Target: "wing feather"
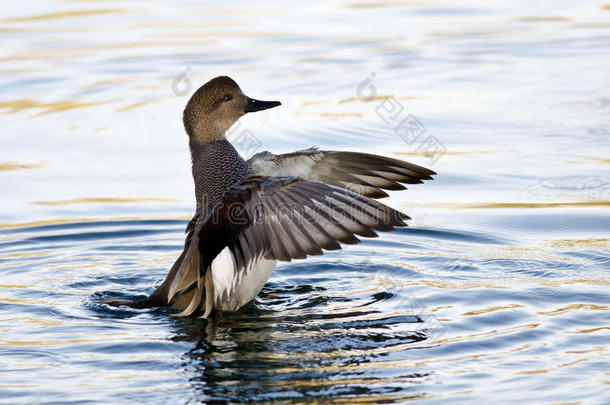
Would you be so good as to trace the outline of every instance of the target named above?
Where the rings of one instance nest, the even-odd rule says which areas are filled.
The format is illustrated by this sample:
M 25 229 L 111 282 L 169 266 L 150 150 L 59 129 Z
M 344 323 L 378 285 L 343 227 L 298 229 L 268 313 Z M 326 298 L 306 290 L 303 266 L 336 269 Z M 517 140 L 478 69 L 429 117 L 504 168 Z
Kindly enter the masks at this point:
M 407 216 L 377 201 L 357 193 L 320 182 L 307 181 L 296 177 L 273 177 L 255 176 L 247 179 L 231 189 L 213 208 L 206 220 L 199 221 L 193 232 L 193 238 L 190 248 L 197 250 L 187 254 L 176 279 L 170 288 L 170 299 L 188 289 L 194 290 L 193 298 L 179 316 L 187 316 L 199 309 L 206 316 L 216 307 L 231 299 L 231 293 L 243 277 L 260 258 L 285 261 L 322 254 L 324 250 L 340 250 L 340 243 L 353 244 L 360 242 L 357 236 L 376 237 L 375 230 L 387 231 L 406 225 L 404 221 Z M 229 263 L 232 267 L 222 274 L 216 274 L 224 262 Z
M 276 155 L 266 152 L 262 152 L 253 156 L 248 163 L 256 174 L 268 176 L 293 176 L 312 181 L 320 181 L 324 183 L 345 188 L 366 196 L 374 198 L 382 198 L 389 195 L 382 190 L 402 190 L 406 188 L 403 184 L 418 184 L 431 179 L 435 172 L 423 167 L 397 159 L 365 153 L 334 151 L 322 151 L 314 148 L 286 154 Z

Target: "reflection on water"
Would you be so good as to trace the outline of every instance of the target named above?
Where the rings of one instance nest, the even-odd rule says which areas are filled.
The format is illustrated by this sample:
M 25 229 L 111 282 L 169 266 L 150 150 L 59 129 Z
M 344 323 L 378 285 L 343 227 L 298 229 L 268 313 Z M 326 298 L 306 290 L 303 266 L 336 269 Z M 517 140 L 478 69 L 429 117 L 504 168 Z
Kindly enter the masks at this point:
M 234 2 L 203 6 L 197 2 L 33 2 L 7 9 L 1 19 L 0 86 L 0 184 L 5 196 L 0 202 L 0 402 L 65 403 L 93 402 L 218 403 L 246 401 L 379 403 L 487 401 L 513 403 L 515 398 L 532 403 L 606 403 L 609 334 L 610 198 L 607 53 L 610 36 L 609 5 L 599 1 L 522 3 L 312 2 L 299 6 L 268 2 L 255 9 Z M 182 247 L 185 225 L 194 208 L 187 147 L 180 120 L 182 107 L 195 87 L 219 73 L 233 76 L 248 95 L 282 100 L 283 108 L 242 118 L 238 131 L 248 130 L 259 150 L 238 146 L 244 155 L 267 149 L 280 152 L 310 147 L 378 152 L 430 166 L 440 174 L 435 181 L 393 194 L 386 201 L 413 217 L 411 227 L 318 258 L 281 265 L 255 302 L 242 310 L 207 320 L 172 318 L 166 309 L 116 309 L 100 304 L 101 297 L 143 297 L 155 290 Z M 419 138 L 396 125 L 407 116 L 423 130 Z M 431 135 L 445 150 L 435 157 L 424 145 Z
M 197 343 L 187 354 L 191 360 L 190 369 L 195 377 L 191 382 L 203 398 L 226 400 L 245 397 L 264 400 L 312 397 L 328 400 L 338 396 L 366 396 L 368 401 L 378 401 L 385 398 L 399 400 L 417 395 L 405 393 L 405 384 L 411 385 L 423 381 L 427 375 L 402 369 L 392 370 L 382 357 L 426 340 L 425 332 L 418 330 L 419 317 L 400 314 L 396 309 L 391 314 L 383 314 L 375 305 L 378 301 L 391 299 L 392 295 L 381 292 L 374 294 L 368 302 L 360 305 L 356 299 L 325 296 L 324 290 L 314 293 L 311 286 L 272 286 L 267 287 L 263 294 L 272 301 L 263 310 L 251 308 L 210 322 L 204 326 L 199 322 L 181 325 L 175 340 Z M 329 314 L 319 314 L 321 307 L 330 310 Z M 348 310 L 348 303 L 358 306 Z
M 519 246 L 488 233 L 432 228 L 411 228 L 309 261 L 281 265 L 255 302 L 243 309 L 207 320 L 171 318 L 165 309 L 138 310 L 110 308 L 99 303 L 103 296 L 136 297 L 150 293 L 164 276 L 181 244 L 185 220 L 129 220 L 107 219 L 12 227 L 0 229 L 0 269 L 2 273 L 1 366 L 10 371 L 2 381 L 11 400 L 68 396 L 80 400 L 141 399 L 162 402 L 164 398 L 217 402 L 242 400 L 337 400 L 373 402 L 402 402 L 412 399 L 475 398 L 482 395 L 504 398 L 514 390 L 534 390 L 536 382 L 522 376 L 549 375 L 537 381 L 553 381 L 580 373 L 600 373 L 606 348 L 600 338 L 608 329 L 603 319 L 608 310 L 608 280 L 601 275 L 610 262 L 606 238 L 589 241 L 555 240 L 551 245 Z M 544 401 L 559 394 L 579 398 L 573 391 L 558 387 L 537 395 Z M 603 395 L 603 385 L 590 380 L 587 395 Z M 37 391 L 30 390 L 32 377 Z M 482 378 L 491 384 L 480 385 Z

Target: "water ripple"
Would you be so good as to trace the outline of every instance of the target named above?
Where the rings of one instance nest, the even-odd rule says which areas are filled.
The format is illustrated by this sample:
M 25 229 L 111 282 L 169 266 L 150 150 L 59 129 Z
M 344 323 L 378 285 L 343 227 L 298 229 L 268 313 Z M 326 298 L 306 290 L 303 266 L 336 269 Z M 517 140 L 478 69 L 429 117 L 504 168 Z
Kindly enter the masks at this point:
M 200 6 L 196 2 L 134 3 L 106 8 L 81 1 L 43 3 L 16 2 L 3 9 L 0 118 L 4 156 L 0 164 L 0 340 L 0 403 L 73 404 L 144 403 L 479 403 L 607 403 L 610 282 L 607 59 L 609 6 L 595 1 L 561 2 L 550 7 L 512 2 L 456 5 L 351 1 L 268 5 L 256 8 L 232 1 Z M 188 96 L 200 84 L 219 73 L 234 76 L 249 96 L 282 100 L 283 108 L 243 117 L 241 130 L 250 131 L 260 150 L 287 152 L 308 147 L 369 151 L 412 161 L 439 172 L 434 181 L 392 194 L 384 201 L 414 217 L 410 227 L 305 261 L 282 263 L 254 302 L 239 311 L 219 314 L 208 320 L 173 318 L 169 309 L 110 308 L 102 298 L 143 298 L 160 284 L 182 248 L 186 223 L 193 211 L 188 146 L 179 120 Z M 424 130 L 417 137 L 401 126 L 410 115 Z

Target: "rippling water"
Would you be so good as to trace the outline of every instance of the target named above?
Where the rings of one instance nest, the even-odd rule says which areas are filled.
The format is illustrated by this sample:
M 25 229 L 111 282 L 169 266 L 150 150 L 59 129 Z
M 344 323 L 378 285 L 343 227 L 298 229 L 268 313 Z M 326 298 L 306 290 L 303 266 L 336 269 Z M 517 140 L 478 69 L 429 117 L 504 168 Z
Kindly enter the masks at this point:
M 610 5 L 601 1 L 509 2 L 356 2 L 347 0 L 290 6 L 274 1 L 255 8 L 238 3 L 161 2 L 31 1 L 4 11 L 0 21 L 0 145 L 0 324 L 0 403 L 213 403 L 249 401 L 388 403 L 400 402 L 607 403 L 610 396 L 610 292 L 610 120 Z M 313 146 L 375 152 L 425 165 L 440 173 L 434 181 L 392 194 L 386 202 L 412 216 L 411 227 L 314 259 L 281 264 L 254 303 L 236 313 L 223 313 L 208 321 L 173 319 L 165 309 L 143 310 L 116 309 L 100 304 L 101 297 L 145 297 L 162 281 L 182 246 L 186 221 L 195 209 L 186 140 L 180 121 L 182 107 L 195 87 L 221 73 L 232 76 L 251 97 L 282 100 L 284 107 L 244 117 L 232 136 L 244 156 L 266 149 L 281 152 Z M 409 114 L 420 129 L 417 136 L 400 125 Z

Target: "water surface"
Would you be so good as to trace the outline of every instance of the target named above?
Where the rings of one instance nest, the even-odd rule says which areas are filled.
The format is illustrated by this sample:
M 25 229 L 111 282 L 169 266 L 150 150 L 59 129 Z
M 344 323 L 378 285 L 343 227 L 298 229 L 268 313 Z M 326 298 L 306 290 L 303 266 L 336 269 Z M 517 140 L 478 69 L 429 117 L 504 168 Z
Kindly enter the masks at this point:
M 0 403 L 213 403 L 251 401 L 365 403 L 471 403 L 608 403 L 609 391 L 610 277 L 610 75 L 610 5 L 602 1 L 508 2 L 397 2 L 313 1 L 297 7 L 269 1 L 256 8 L 241 3 L 37 1 L 13 5 L 0 19 L 0 145 L 0 276 Z M 195 209 L 186 138 L 180 120 L 182 107 L 198 85 L 219 74 L 230 74 L 250 97 L 282 100 L 283 107 L 244 117 L 231 136 L 244 156 L 267 149 L 281 153 L 314 146 L 381 153 L 427 166 L 440 173 L 434 181 L 391 194 L 386 202 L 412 216 L 410 227 L 315 259 L 281 264 L 253 304 L 235 313 L 226 313 L 209 320 L 171 318 L 167 309 L 135 310 L 111 308 L 99 303 L 102 297 L 145 297 L 162 281 L 182 247 L 186 222 Z

